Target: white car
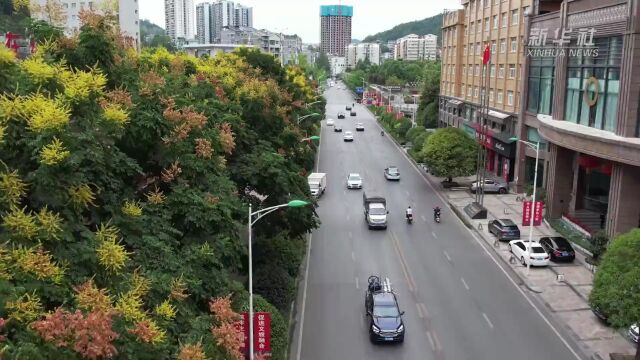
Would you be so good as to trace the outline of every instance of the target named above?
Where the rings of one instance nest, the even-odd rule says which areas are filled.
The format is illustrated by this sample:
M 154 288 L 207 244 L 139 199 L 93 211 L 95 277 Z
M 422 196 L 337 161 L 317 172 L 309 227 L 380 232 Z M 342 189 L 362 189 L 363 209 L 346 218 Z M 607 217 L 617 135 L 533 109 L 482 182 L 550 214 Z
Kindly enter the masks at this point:
M 351 173 L 348 175 L 347 182 L 347 188 L 350 189 L 362 189 L 362 183 L 363 183 L 362 179 L 358 173 Z
M 628 330 L 628 334 L 632 341 L 636 343 L 638 343 L 639 337 L 640 337 L 639 324 L 637 323 L 631 325 Z
M 334 120 L 332 119 L 327 119 L 326 121 L 326 125 L 329 126 L 334 126 Z
M 346 131 L 344 134 L 343 139 L 345 142 L 349 141 L 353 141 L 354 139 L 353 133 L 350 131 Z
M 509 250 L 525 267 L 528 263 L 532 266 L 547 266 L 549 263 L 550 256 L 539 243 L 534 241 L 529 244 L 528 240 L 513 240 L 509 242 Z M 527 251 L 528 244 L 529 246 L 529 253 Z
M 364 131 L 364 125 L 361 123 L 357 123 L 355 127 L 356 131 Z

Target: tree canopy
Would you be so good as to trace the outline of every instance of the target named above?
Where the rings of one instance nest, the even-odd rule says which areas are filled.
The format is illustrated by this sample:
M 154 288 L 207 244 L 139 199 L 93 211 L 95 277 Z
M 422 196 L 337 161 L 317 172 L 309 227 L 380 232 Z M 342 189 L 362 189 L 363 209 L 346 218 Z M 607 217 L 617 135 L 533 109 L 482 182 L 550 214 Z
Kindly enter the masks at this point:
M 438 36 L 440 42 L 442 22 L 442 14 L 437 15 L 421 20 L 404 23 L 395 26 L 391 29 L 372 35 L 366 37 L 362 42 L 380 42 L 385 44 L 389 41 L 396 40 L 407 35 L 412 34 L 420 35 L 433 34 Z
M 608 321 L 615 327 L 627 327 L 634 323 L 640 322 L 640 266 L 640 229 L 635 229 L 627 233 L 617 236 L 609 245 L 599 265 L 596 273 L 592 290 L 590 294 L 590 303 L 600 308 L 608 317 Z
M 301 67 L 281 68 L 275 59 L 253 50 L 200 59 L 159 48 L 137 53 L 115 28 L 112 18 L 86 14 L 80 35 L 40 44 L 33 57 L 19 62 L 11 50 L 0 46 L 0 346 L 6 358 L 43 359 L 75 359 L 116 358 L 128 359 L 189 358 L 239 359 L 238 349 L 241 339 L 234 328 L 239 312 L 247 310 L 247 212 L 249 202 L 256 208 L 280 204 L 293 199 L 312 200 L 304 175 L 313 168 L 315 146 L 300 140 L 319 131 L 312 121 L 297 125 L 295 117 L 312 112 L 324 113 L 323 101 L 309 108 L 304 105 L 315 101 L 317 90 Z M 312 206 L 273 212 L 254 225 L 254 275 L 256 279 L 256 308 L 272 312 L 274 359 L 283 359 L 288 337 L 284 315 L 293 296 L 296 276 L 305 248 L 305 235 L 319 223 Z M 268 196 L 260 201 L 255 193 Z
M 478 145 L 477 141 L 465 133 L 464 130 L 448 127 L 450 128 L 442 128 L 437 130 L 427 138 L 426 142 L 421 154 L 422 158 L 426 161 L 429 167 L 435 176 L 448 178 L 464 176 L 468 176 L 472 174 L 476 171 L 476 162 L 478 149 Z

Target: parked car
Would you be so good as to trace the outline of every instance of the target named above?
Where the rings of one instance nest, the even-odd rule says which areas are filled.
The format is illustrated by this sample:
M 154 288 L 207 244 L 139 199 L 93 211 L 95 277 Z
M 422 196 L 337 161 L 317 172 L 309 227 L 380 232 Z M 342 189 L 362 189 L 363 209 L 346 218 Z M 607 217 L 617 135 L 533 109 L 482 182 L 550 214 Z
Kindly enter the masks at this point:
M 334 124 L 334 120 L 330 119 L 327 119 L 326 121 L 326 125 L 329 126 L 333 126 Z
M 357 173 L 350 173 L 347 178 L 347 188 L 350 189 L 362 189 L 363 180 L 362 180 L 361 176 Z
M 334 132 L 342 132 L 342 127 L 340 125 L 336 125 L 334 128 Z
M 491 193 L 489 192 L 495 193 L 506 194 L 508 191 L 508 184 L 502 181 L 489 179 L 484 179 L 484 186 L 480 187 L 486 193 Z M 471 185 L 471 192 L 474 193 L 478 190 L 478 183 L 474 181 Z
M 489 232 L 496 236 L 499 241 L 515 240 L 520 239 L 520 231 L 518 227 L 512 220 L 508 219 L 497 219 L 490 222 L 488 226 Z
M 637 323 L 631 325 L 628 330 L 628 334 L 630 338 L 633 342 L 638 343 L 640 335 L 639 326 L 639 324 Z
M 357 123 L 355 127 L 356 131 L 364 131 L 364 125 L 361 123 Z
M 527 240 L 514 240 L 509 242 L 509 250 L 520 261 L 522 265 L 541 266 L 547 266 L 549 263 L 549 255 L 539 243 Z
M 355 110 L 351 110 L 350 115 L 351 116 L 356 116 L 356 111 Z
M 571 245 L 569 241 L 562 237 L 542 237 L 539 241 L 540 244 L 550 256 L 552 261 L 567 261 L 572 262 L 575 258 L 575 252 Z
M 400 174 L 398 168 L 395 166 L 390 166 L 384 169 L 384 175 L 387 180 L 400 180 Z
M 340 119 L 345 119 L 345 114 L 342 112 L 341 112 L 337 114 L 337 118 Z
M 346 131 L 344 134 L 343 139 L 345 142 L 349 141 L 353 141 L 354 139 L 353 133 L 350 131 Z

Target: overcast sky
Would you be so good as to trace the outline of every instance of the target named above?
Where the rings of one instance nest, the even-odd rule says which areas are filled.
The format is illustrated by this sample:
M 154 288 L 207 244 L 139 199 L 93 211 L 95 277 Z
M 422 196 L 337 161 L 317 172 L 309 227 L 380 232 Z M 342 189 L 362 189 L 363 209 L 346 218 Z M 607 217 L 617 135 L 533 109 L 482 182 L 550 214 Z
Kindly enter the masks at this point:
M 341 4 L 353 6 L 354 15 L 352 21 L 352 37 L 360 40 L 369 35 L 389 29 L 398 24 L 410 21 L 419 20 L 436 15 L 444 9 L 450 9 L 459 8 L 459 0 L 344 0 Z M 236 2 L 253 8 L 254 27 L 292 34 L 298 34 L 305 43 L 319 43 L 319 11 L 320 5 L 327 5 L 338 4 L 338 1 L 304 0 L 244 0 Z M 140 19 L 147 19 L 164 28 L 164 0 L 139 0 L 140 8 Z M 196 5 L 204 0 L 194 0 Z

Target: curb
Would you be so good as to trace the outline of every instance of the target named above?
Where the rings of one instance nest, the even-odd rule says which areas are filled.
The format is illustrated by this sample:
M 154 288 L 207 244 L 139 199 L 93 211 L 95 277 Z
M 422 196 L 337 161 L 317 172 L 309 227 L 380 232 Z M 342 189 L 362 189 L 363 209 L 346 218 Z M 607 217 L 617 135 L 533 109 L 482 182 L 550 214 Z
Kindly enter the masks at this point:
M 517 277 L 524 286 L 529 290 L 535 293 L 541 293 L 544 291 L 539 288 L 531 284 L 514 269 L 511 266 L 498 252 L 495 247 L 486 240 L 482 233 L 479 232 L 460 211 L 451 202 L 447 202 L 449 206 L 453 211 L 467 227 L 476 233 L 493 251 L 498 257 Z

